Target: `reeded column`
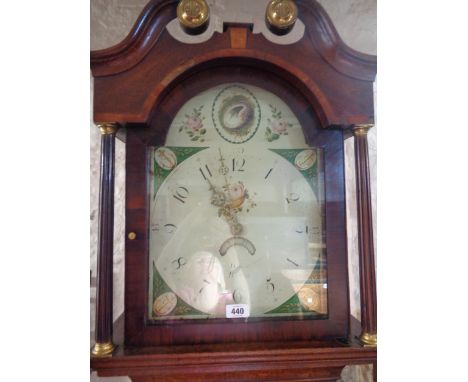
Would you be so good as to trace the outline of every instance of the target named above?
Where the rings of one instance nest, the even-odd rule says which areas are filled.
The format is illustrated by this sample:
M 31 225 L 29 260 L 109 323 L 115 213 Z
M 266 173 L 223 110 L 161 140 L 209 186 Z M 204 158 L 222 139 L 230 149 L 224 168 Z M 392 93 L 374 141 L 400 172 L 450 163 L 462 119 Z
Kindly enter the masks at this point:
M 374 125 L 368 124 L 363 125 L 356 125 L 352 128 L 355 139 L 355 150 L 356 172 L 358 227 L 359 253 L 360 277 L 361 311 L 361 324 L 362 330 L 359 339 L 362 344 L 366 346 L 377 346 L 377 313 L 376 284 L 373 237 L 372 212 L 370 180 L 369 159 L 367 135 L 368 131 Z
M 113 241 L 114 219 L 114 191 L 115 145 L 115 135 L 118 128 L 118 123 L 98 123 L 101 133 L 101 152 L 100 175 L 99 216 L 99 222 L 97 274 L 95 339 L 95 344 L 91 351 L 92 356 L 98 357 L 111 355 L 115 347 L 112 341 L 113 311 Z

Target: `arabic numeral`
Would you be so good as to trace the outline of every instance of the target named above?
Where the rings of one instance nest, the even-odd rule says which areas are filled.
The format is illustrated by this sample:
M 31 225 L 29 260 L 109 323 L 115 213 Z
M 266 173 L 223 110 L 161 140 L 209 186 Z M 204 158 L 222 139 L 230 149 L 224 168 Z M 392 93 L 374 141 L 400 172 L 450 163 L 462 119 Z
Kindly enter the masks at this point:
M 266 278 L 267 286 L 267 290 L 271 291 L 273 293 L 275 289 L 275 286 L 273 282 L 271 282 L 271 278 L 270 276 L 267 280 Z
M 212 177 L 212 174 L 208 166 L 209 165 L 205 165 L 205 169 L 207 173 L 206 176 L 204 170 L 204 169 L 200 167 L 199 170 L 204 179 L 207 180 L 207 176 Z
M 232 161 L 232 169 L 233 173 L 235 171 L 242 172 L 244 171 L 244 167 L 246 163 L 246 162 L 245 158 L 239 159 L 241 158 L 233 158 Z
M 286 199 L 287 203 L 289 204 L 293 202 L 296 202 L 300 200 L 300 196 L 298 194 L 294 193 L 290 193 L 288 197 Z
M 309 228 L 307 224 L 305 227 L 306 228 L 301 227 L 296 229 L 295 233 L 296 232 L 300 234 L 304 233 L 308 234 L 309 232 Z
M 173 197 L 182 203 L 185 203 L 185 199 L 187 199 L 189 195 L 189 191 L 186 187 L 180 186 L 179 186 L 173 195 Z
M 177 228 L 177 226 L 173 224 L 169 223 L 162 226 L 158 223 L 155 223 L 151 225 L 151 230 L 154 232 L 158 232 L 162 230 L 166 233 L 169 234 L 170 234 L 174 233 Z

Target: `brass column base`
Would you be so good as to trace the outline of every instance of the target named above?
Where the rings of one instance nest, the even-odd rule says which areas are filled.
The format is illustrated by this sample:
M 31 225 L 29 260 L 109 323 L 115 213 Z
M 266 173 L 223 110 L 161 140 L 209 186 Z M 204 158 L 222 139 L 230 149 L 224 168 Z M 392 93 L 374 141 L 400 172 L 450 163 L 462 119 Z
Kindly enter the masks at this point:
M 361 344 L 365 347 L 376 347 L 377 345 L 377 334 L 370 334 L 366 332 L 364 332 L 359 336 L 359 340 Z
M 90 354 L 94 357 L 101 357 L 112 356 L 112 352 L 116 349 L 115 345 L 111 342 L 106 342 L 108 343 L 96 343 L 92 349 Z

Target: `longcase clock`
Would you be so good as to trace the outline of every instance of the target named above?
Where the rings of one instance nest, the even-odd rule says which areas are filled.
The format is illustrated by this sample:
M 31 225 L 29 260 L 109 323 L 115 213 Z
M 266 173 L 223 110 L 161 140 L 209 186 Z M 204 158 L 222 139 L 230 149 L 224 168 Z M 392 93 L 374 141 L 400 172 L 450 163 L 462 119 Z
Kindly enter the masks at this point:
M 128 375 L 135 381 L 189 380 L 194 381 L 286 380 L 335 381 L 346 364 L 376 363 L 376 301 L 367 144 L 366 135 L 373 122 L 372 86 L 376 69 L 375 58 L 353 51 L 340 40 L 328 16 L 316 1 L 265 0 L 252 6 L 253 20 L 229 19 L 210 2 L 158 0 L 149 2 L 128 37 L 117 46 L 90 54 L 94 82 L 94 118 L 102 133 L 99 258 L 98 263 L 96 339 L 90 364 L 101 375 Z M 125 323 L 121 344 L 114 340 L 112 325 L 112 273 L 114 141 L 116 137 L 126 143 Z M 344 139 L 354 135 L 356 154 L 362 318 L 359 324 L 349 314 L 344 158 Z

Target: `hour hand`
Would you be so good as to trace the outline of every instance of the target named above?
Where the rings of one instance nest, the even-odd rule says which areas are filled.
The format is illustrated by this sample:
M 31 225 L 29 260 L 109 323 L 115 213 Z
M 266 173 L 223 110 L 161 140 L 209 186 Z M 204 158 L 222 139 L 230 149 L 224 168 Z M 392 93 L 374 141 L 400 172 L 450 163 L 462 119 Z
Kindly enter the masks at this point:
M 210 182 L 211 198 L 211 204 L 216 207 L 218 207 L 218 215 L 226 220 L 230 227 L 231 233 L 234 235 L 239 235 L 242 231 L 242 225 L 238 221 L 236 216 L 236 212 L 229 204 L 225 193 L 213 187 Z
M 213 192 L 212 190 L 211 203 L 211 204 L 217 207 L 221 207 L 225 205 L 226 199 L 225 194 L 222 192 L 214 190 Z
M 207 180 L 210 186 L 211 194 L 211 198 L 210 200 L 211 204 L 217 207 L 222 207 L 225 205 L 226 201 L 226 197 L 224 193 L 215 187 L 213 185 L 210 181 L 211 180 Z

